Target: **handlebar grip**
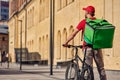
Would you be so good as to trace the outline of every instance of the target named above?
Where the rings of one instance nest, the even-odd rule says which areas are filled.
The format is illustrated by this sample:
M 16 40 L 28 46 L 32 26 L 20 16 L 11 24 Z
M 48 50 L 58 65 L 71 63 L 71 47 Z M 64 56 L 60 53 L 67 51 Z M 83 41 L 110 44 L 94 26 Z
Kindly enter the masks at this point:
M 79 48 L 83 48 L 83 45 L 76 46 L 70 45 L 66 46 L 69 48 L 74 47 Z
M 69 48 L 70 48 L 73 46 L 71 45 L 66 46 Z

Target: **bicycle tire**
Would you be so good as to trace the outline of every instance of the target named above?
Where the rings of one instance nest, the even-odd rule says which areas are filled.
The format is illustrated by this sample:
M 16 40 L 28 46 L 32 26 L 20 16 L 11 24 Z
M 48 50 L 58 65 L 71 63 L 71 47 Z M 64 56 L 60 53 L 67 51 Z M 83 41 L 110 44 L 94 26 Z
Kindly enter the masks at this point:
M 78 69 L 76 68 L 78 68 L 76 63 L 72 62 L 73 63 L 70 63 L 67 67 L 65 75 L 65 80 L 78 80 Z M 73 71 L 73 72 L 72 73 L 72 71 Z
M 81 73 L 81 79 L 79 80 L 94 80 L 94 76 L 93 69 L 89 67 L 90 68 L 84 68 Z

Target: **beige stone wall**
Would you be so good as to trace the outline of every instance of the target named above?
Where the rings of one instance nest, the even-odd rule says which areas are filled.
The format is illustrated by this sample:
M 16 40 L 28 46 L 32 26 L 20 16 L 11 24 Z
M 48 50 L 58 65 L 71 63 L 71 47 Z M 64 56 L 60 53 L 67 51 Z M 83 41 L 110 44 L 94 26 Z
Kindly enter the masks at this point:
M 116 26 L 114 42 L 113 43 L 113 48 L 111 49 L 104 49 L 103 51 L 103 55 L 105 63 L 105 68 L 109 69 L 120 70 L 120 56 L 119 52 L 120 52 L 119 48 L 120 42 L 119 44 L 120 39 L 119 35 L 120 31 L 119 25 L 120 25 L 119 21 L 120 21 L 119 15 L 120 11 L 118 8 L 120 7 L 120 1 L 118 0 L 55 0 L 55 21 L 54 26 L 55 24 L 54 31 L 54 65 L 58 64 L 56 63 L 58 62 L 70 60 L 72 57 L 72 55 L 70 54 L 74 52 L 70 49 L 63 48 L 62 45 L 70 34 L 71 34 L 78 24 L 80 20 L 82 20 L 84 17 L 84 11 L 81 9 L 84 7 L 91 5 L 95 6 L 96 10 L 96 14 L 95 14 L 97 18 L 104 18 L 106 19 L 114 25 Z M 30 53 L 31 52 L 39 52 L 39 53 L 41 56 L 41 60 L 48 60 L 49 62 L 49 42 L 50 36 L 49 38 L 50 25 L 50 21 L 49 20 L 50 18 L 49 13 L 50 11 L 49 7 L 50 3 L 49 1 L 51 0 L 32 0 L 23 10 L 18 13 L 18 15 L 14 15 L 17 17 L 13 17 L 9 20 L 10 32 L 10 42 L 13 41 L 13 44 L 9 43 L 10 45 L 10 52 L 13 56 L 13 62 L 14 60 L 14 51 L 13 49 L 20 46 L 20 22 L 17 20 L 22 20 L 22 41 L 23 47 L 27 47 Z M 75 45 L 82 44 L 81 39 L 81 32 L 69 43 Z M 82 53 L 79 53 L 80 56 L 83 56 Z M 82 50 L 78 51 L 81 52 L 81 51 Z M 15 35 L 14 33 L 15 31 Z
M 114 38 L 113 47 L 112 49 L 105 50 L 105 56 L 104 54 L 105 58 L 105 64 L 107 64 L 106 67 L 109 68 L 116 69 L 120 69 L 120 53 L 119 55 L 120 49 L 119 50 L 120 46 L 119 48 L 120 42 L 119 43 L 120 40 L 119 33 L 120 35 L 120 28 L 119 27 L 120 25 L 119 20 L 120 22 L 119 15 L 120 10 L 118 9 L 120 6 L 120 1 L 118 0 L 106 0 L 105 3 L 105 19 L 109 20 L 111 23 L 114 23 L 112 24 L 116 26 L 115 34 Z
M 12 62 L 15 62 L 15 56 L 14 49 L 15 45 L 14 47 L 15 43 L 15 38 L 14 37 L 15 33 L 14 35 L 15 29 L 15 18 L 14 17 L 9 21 L 8 26 L 9 24 L 9 53 L 12 58 Z

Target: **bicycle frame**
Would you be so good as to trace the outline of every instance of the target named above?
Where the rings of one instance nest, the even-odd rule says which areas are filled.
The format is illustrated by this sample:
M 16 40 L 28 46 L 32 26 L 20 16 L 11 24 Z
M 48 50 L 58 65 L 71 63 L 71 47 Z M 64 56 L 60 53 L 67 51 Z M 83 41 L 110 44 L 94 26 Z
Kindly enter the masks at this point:
M 86 54 L 87 48 L 85 46 L 85 50 L 84 57 L 82 60 L 78 55 L 78 48 L 76 47 L 74 47 L 76 52 L 75 53 L 75 58 L 72 59 L 72 63 L 73 62 L 75 61 L 78 66 L 79 69 L 79 65 L 78 61 L 80 61 L 82 63 L 82 67 L 81 65 L 82 69 L 85 65 L 90 66 L 84 61 L 86 60 L 85 56 L 86 58 Z
M 90 80 L 94 80 L 94 75 L 93 75 L 93 71 L 90 65 L 85 62 L 86 61 L 86 52 L 88 47 L 87 45 L 83 47 L 85 48 L 85 53 L 84 53 L 84 57 L 82 58 L 78 56 L 78 48 L 82 48 L 82 46 L 73 46 L 73 45 L 70 45 L 68 46 L 69 49 L 71 46 L 73 49 L 75 49 L 75 56 L 72 58 L 70 66 L 67 67 L 67 69 L 66 69 L 66 75 L 65 76 L 67 80 L 68 80 L 68 73 L 69 73 L 70 66 L 73 67 L 75 71 L 75 75 L 77 74 L 76 78 L 77 77 L 77 80 L 84 80 L 85 79 L 86 80 L 85 78 L 90 79 Z M 88 76 L 84 76 L 85 72 L 87 72 L 88 73 L 89 70 L 89 75 Z M 81 69 L 79 64 L 79 60 L 83 64 L 81 65 Z M 75 78 L 76 79 L 75 77 L 72 77 L 70 76 L 70 79 Z M 72 66 L 71 64 L 73 64 Z M 70 70 L 71 71 L 71 70 Z M 70 72 L 71 73 L 71 72 Z M 89 76 L 89 77 L 88 77 Z

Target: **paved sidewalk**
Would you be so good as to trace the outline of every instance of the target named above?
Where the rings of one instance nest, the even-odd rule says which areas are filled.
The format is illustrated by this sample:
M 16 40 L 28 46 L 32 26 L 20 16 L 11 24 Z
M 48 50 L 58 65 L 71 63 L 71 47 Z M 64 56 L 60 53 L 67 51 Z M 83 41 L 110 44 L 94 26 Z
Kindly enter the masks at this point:
M 57 67 L 57 69 L 54 65 L 53 70 L 53 74 L 51 77 L 50 74 L 49 66 L 45 66 L 31 65 L 23 65 L 22 70 L 21 72 L 19 69 L 19 64 L 13 64 L 15 63 L 11 64 L 10 63 L 10 67 L 11 68 L 7 69 L 7 64 L 2 64 L 2 67 L 0 64 L 0 80 L 64 80 L 65 70 L 66 68 L 64 67 L 60 68 L 62 67 Z M 120 71 L 106 71 L 108 80 L 120 80 Z M 99 78 L 96 68 L 94 70 L 95 80 L 99 80 Z
M 51 77 L 50 73 L 49 66 L 45 66 L 31 65 L 23 65 L 22 67 L 22 71 L 19 70 L 19 64 L 10 64 L 10 68 L 8 70 L 7 68 L 7 64 L 2 64 L 2 66 L 0 66 L 0 80 L 64 80 L 65 70 L 65 68 L 56 68 L 54 65 L 53 70 L 53 74 Z

